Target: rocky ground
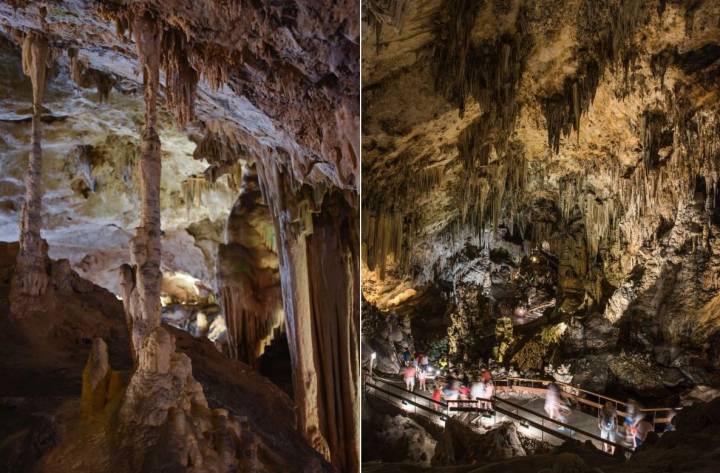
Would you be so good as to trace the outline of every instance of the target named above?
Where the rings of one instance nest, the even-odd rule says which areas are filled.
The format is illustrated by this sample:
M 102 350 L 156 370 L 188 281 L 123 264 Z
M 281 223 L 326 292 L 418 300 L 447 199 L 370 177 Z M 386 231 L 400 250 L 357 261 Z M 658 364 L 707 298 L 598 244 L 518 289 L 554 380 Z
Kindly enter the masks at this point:
M 149 391 L 143 394 L 146 407 L 133 408 L 136 421 L 146 426 L 142 437 L 118 437 L 120 419 L 127 418 L 119 411 L 134 396 L 129 392 L 133 369 L 123 307 L 113 294 L 81 278 L 72 271 L 67 261 L 52 261 L 52 288 L 41 303 L 19 320 L 11 319 L 7 311 L 9 286 L 15 262 L 17 244 L 1 244 L 0 249 L 0 299 L 4 308 L 2 315 L 0 374 L 7 382 L 1 384 L 0 403 L 0 457 L 4 472 L 56 471 L 60 472 L 169 471 L 176 457 L 175 444 L 159 442 L 148 418 L 136 417 L 148 407 L 156 417 L 163 415 L 162 401 Z M 213 436 L 227 428 L 217 423 L 229 416 L 238 422 L 237 450 L 232 455 L 245 467 L 270 471 L 332 471 L 331 467 L 310 447 L 296 430 L 294 405 L 289 397 L 271 382 L 240 362 L 229 360 L 206 338 L 196 338 L 185 332 L 164 326 L 178 348 L 172 365 L 180 369 L 182 359 L 187 359 L 185 376 L 198 382 L 204 399 L 187 415 L 194 429 L 209 429 L 202 422 L 214 422 Z M 112 374 L 100 417 L 84 415 L 90 379 L 86 366 Z M 189 471 L 217 471 L 205 454 L 205 470 L 199 465 Z M 104 358 L 97 344 L 101 338 L 108 349 Z M 133 470 L 132 461 L 141 466 Z M 155 380 L 155 391 L 161 385 Z

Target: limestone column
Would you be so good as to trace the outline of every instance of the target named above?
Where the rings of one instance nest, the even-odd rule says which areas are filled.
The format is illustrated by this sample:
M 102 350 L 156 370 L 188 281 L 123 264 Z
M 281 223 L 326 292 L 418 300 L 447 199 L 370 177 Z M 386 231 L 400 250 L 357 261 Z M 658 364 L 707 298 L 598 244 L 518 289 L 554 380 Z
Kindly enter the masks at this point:
M 357 209 L 349 205 L 343 194 L 335 193 L 318 196 L 308 186 L 292 185 L 291 178 L 274 164 L 266 167 L 258 163 L 259 180 L 274 219 L 276 227 L 281 284 L 288 337 L 292 360 L 295 399 L 298 410 L 298 423 L 308 442 L 342 472 L 356 472 L 359 466 L 359 389 L 358 385 L 359 367 L 359 275 Z
M 44 293 L 48 283 L 48 278 L 46 266 L 47 246 L 41 237 L 42 217 L 42 150 L 41 146 L 42 132 L 42 106 L 46 77 L 46 68 L 49 52 L 48 41 L 40 34 L 31 31 L 25 38 L 22 47 L 23 72 L 31 78 L 33 95 L 31 151 L 25 176 L 26 193 L 21 215 L 20 247 L 17 259 L 17 266 L 13 283 L 13 293 L 17 296 L 38 296 Z M 13 301 L 19 297 L 12 297 Z
M 135 17 L 133 29 L 139 57 L 142 68 L 145 106 L 145 121 L 142 133 L 140 152 L 140 223 L 131 242 L 131 260 L 134 271 L 131 275 L 126 270 L 123 285 L 125 292 L 129 289 L 125 306 L 129 313 L 133 349 L 137 354 L 148 334 L 160 325 L 161 311 L 160 303 L 161 273 L 160 269 L 161 255 L 160 181 L 161 173 L 160 141 L 157 132 L 157 101 L 159 82 L 160 48 L 161 32 L 159 26 L 147 13 Z
M 343 472 L 359 472 L 359 450 L 360 446 L 359 429 L 359 326 L 360 322 L 359 279 L 359 235 L 357 206 L 353 207 L 339 194 L 326 195 L 320 212 L 313 216 L 313 233 L 308 236 L 308 260 L 313 322 L 314 345 L 318 348 L 315 353 L 319 389 L 320 421 L 321 431 L 327 440 L 331 453 L 332 463 Z

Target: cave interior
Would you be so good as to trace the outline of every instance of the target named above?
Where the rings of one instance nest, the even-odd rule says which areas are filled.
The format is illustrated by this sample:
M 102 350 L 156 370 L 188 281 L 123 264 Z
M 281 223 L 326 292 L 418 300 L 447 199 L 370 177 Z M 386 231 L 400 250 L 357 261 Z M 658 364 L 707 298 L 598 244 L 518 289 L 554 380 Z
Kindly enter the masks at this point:
M 286 2 L 230 1 L 3 0 L 0 6 L 0 377 L 0 472 L 82 473 L 287 471 L 354 472 L 359 470 L 359 41 L 359 6 L 352 1 Z
M 362 114 L 362 362 L 368 379 L 364 389 L 362 442 L 365 471 L 618 471 L 698 471 L 715 471 L 720 464 L 717 446 L 720 402 L 720 185 L 720 3 L 712 0 L 507 0 L 368 0 L 363 7 Z M 495 426 L 465 412 L 438 415 L 451 407 L 424 398 L 450 399 L 452 383 L 473 384 L 484 369 L 493 375 L 496 394 L 509 402 L 544 396 L 543 390 L 514 392 L 507 387 L 525 378 L 548 390 L 550 382 L 558 383 L 573 402 L 573 415 L 588 414 L 590 434 L 601 435 L 593 419 L 607 399 L 622 413 L 630 398 L 648 414 L 654 407 L 677 416 L 677 423 L 655 424 L 650 441 L 625 455 L 602 455 L 604 447 L 577 428 L 564 443 L 516 419 Z M 426 389 L 408 395 L 403 373 L 417 354 L 429 356 L 431 378 Z

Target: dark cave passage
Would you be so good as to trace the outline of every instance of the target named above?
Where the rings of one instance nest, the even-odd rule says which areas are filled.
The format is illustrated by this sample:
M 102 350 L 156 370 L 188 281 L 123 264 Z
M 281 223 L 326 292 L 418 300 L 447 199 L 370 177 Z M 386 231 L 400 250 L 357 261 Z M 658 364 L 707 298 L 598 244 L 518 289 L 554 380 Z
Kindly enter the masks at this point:
M 268 378 L 285 392 L 292 398 L 293 396 L 292 369 L 289 346 L 286 333 L 282 332 L 275 335 L 272 342 L 266 349 L 259 359 L 258 369 L 259 373 Z

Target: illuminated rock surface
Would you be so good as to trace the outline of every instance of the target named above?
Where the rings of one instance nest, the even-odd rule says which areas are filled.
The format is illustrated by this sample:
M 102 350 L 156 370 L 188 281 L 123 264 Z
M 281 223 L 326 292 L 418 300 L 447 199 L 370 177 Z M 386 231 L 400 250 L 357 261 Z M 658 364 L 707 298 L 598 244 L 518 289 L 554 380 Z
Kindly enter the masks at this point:
M 363 11 L 363 297 L 371 319 L 363 321 L 363 346 L 376 352 L 375 368 L 396 375 L 400 366 L 396 357 L 407 346 L 431 355 L 435 364 L 445 361 L 460 379 L 488 366 L 496 373 L 545 377 L 550 364 L 569 368 L 558 376 L 584 388 L 625 399 L 633 395 L 649 405 L 674 405 L 720 388 L 719 324 L 720 214 L 720 100 L 720 5 L 716 2 L 613 0 L 597 1 L 369 0 Z M 480 471 L 537 471 L 554 466 L 529 458 Z M 395 341 L 386 329 L 407 318 L 411 331 Z M 653 471 L 631 461 L 636 471 Z
M 239 356 L 227 328 L 235 333 L 243 306 L 224 286 L 241 287 L 272 306 L 265 311 L 245 310 L 248 319 L 243 359 L 255 365 L 274 331 L 285 330 L 290 348 L 294 408 L 277 418 L 266 411 L 274 407 L 258 401 L 252 408 L 303 438 L 339 471 L 356 471 L 359 458 L 358 376 L 359 290 L 359 28 L 356 2 L 293 2 L 280 6 L 264 2 L 136 2 L 69 0 L 47 4 L 18 1 L 0 3 L 0 88 L 4 91 L 0 111 L 0 204 L 0 239 L 17 241 L 31 123 L 43 123 L 42 222 L 35 218 L 33 231 L 45 240 L 49 257 L 64 260 L 46 267 L 48 278 L 55 267 L 78 272 L 86 286 L 90 280 L 122 298 L 132 336 L 134 371 L 118 388 L 127 396 L 105 407 L 118 413 L 118 431 L 130 449 L 134 440 L 146 438 L 175 447 L 182 459 L 165 459 L 166 450 L 129 452 L 127 468 L 161 472 L 161 464 L 143 464 L 142 455 L 151 455 L 165 467 L 196 471 L 222 471 L 252 467 L 253 456 L 269 455 L 287 471 L 313 471 L 331 468 L 315 454 L 298 458 L 290 451 L 257 454 L 253 435 L 246 436 L 242 416 L 225 403 L 207 408 L 215 402 L 197 372 L 197 358 L 182 355 L 183 340 L 160 322 L 160 318 L 199 337 L 219 360 Z M 41 108 L 32 113 L 33 92 L 21 66 L 19 45 L 36 34 L 49 43 L 47 83 Z M 259 226 L 274 242 L 243 240 L 243 216 L 254 209 L 231 210 L 251 204 L 240 197 L 242 181 L 254 177 Z M 243 245 L 253 256 L 251 271 L 228 274 L 223 245 Z M 13 317 L 40 320 L 47 306 L 13 296 Z M 89 406 L 100 402 L 103 378 L 97 365 L 88 380 Z M 152 427 L 129 415 L 134 409 L 149 412 L 162 403 Z M 107 334 L 92 334 L 82 356 L 96 337 L 112 344 Z M 141 394 L 157 380 L 157 387 L 147 399 Z M 130 370 L 114 365 L 110 345 L 110 370 Z M 68 449 L 83 448 L 80 441 L 64 444 Z M 98 341 L 92 359 L 103 358 Z M 268 246 L 275 255 L 256 254 Z

